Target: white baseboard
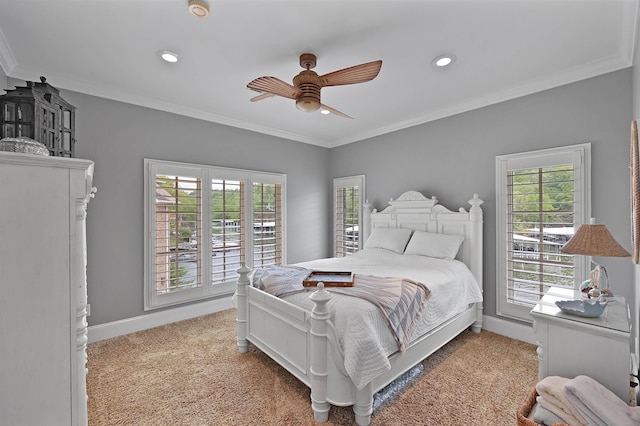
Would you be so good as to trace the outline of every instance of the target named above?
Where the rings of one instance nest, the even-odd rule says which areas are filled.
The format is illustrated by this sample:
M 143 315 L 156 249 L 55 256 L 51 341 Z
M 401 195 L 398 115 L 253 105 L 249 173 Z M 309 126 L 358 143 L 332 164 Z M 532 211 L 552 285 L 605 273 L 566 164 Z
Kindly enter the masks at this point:
M 232 308 L 231 296 L 227 297 L 184 306 L 151 313 L 130 318 L 88 327 L 88 343 L 93 343 L 98 341 L 115 337 L 175 322 L 209 314 Z
M 483 320 L 482 329 L 493 332 L 514 339 L 523 341 L 532 344 L 536 344 L 535 334 L 532 326 L 529 326 L 495 317 L 488 316 L 484 315 Z
M 175 322 L 213 313 L 232 308 L 231 296 L 190 305 L 174 308 L 126 319 L 89 327 L 88 334 L 88 342 L 91 343 Z M 485 315 L 483 319 L 483 329 L 528 343 L 535 344 L 535 336 L 532 327 Z

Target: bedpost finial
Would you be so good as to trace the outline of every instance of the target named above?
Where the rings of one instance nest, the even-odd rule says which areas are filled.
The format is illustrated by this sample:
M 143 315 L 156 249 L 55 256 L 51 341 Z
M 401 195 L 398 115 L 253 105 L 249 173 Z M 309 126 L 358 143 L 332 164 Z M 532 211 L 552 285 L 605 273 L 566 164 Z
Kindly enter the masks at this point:
M 479 199 L 479 198 L 478 194 L 473 194 L 473 198 L 467 202 L 472 205 L 471 209 L 478 209 L 484 202 L 483 200 Z
M 317 290 L 312 293 L 308 298 L 313 301 L 317 306 L 325 306 L 331 297 L 331 293 L 326 290 L 323 282 L 318 282 L 317 286 Z
M 243 273 L 247 274 L 252 271 L 251 270 L 251 269 L 246 266 L 246 262 L 241 262 L 241 266 L 235 271 L 242 275 Z

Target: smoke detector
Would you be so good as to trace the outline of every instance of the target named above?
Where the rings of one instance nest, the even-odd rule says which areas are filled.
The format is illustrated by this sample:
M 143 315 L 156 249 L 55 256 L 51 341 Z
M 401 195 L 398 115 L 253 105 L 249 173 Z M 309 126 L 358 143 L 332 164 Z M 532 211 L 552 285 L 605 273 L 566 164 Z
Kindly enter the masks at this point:
M 188 7 L 190 12 L 197 17 L 201 18 L 205 18 L 209 16 L 210 12 L 209 7 L 204 1 L 196 0 L 189 0 Z

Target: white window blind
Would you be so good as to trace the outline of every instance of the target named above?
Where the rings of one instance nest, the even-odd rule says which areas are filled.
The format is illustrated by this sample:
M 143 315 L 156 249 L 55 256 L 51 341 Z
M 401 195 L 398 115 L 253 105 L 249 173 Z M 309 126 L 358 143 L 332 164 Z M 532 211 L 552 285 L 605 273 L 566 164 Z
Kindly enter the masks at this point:
M 362 197 L 364 193 L 364 175 L 334 179 L 334 256 L 339 257 L 343 257 L 357 252 L 361 248 L 360 231 L 362 224 Z
M 282 250 L 283 246 L 282 223 L 283 214 L 282 207 L 282 185 L 274 183 L 261 183 L 253 182 L 253 236 L 254 258 L 253 263 L 254 267 L 260 267 L 268 265 L 281 264 L 283 254 Z
M 245 203 L 244 182 L 236 180 L 218 179 L 213 178 L 211 182 L 211 199 L 212 269 L 211 280 L 212 284 L 219 284 L 238 278 L 236 271 L 244 260 L 243 248 L 245 244 L 245 217 L 243 213 L 245 209 Z
M 179 291 L 190 288 L 202 286 L 201 259 L 198 251 L 199 239 L 202 234 L 201 221 L 201 179 L 197 177 L 183 176 L 173 176 L 158 174 L 155 178 L 155 247 L 155 292 L 161 294 Z
M 498 309 L 500 314 L 530 321 L 529 312 L 550 287 L 563 287 L 574 288 L 584 275 L 585 263 L 581 258 L 561 253 L 560 248 L 574 235 L 574 229 L 588 217 L 589 203 L 588 191 L 589 179 L 589 145 L 578 146 L 497 157 L 498 203 L 498 234 L 497 249 L 499 286 L 498 291 Z
M 250 267 L 282 263 L 285 259 L 285 175 L 145 159 L 145 228 L 147 237 L 145 241 L 145 310 L 234 291 L 237 271 L 243 261 Z
M 532 308 L 544 294 L 549 287 L 574 287 L 574 271 L 573 256 L 561 253 L 560 248 L 574 235 L 574 171 L 573 164 L 551 167 L 511 170 L 507 172 L 508 215 L 509 219 L 507 226 L 507 278 L 508 298 L 510 303 L 518 303 Z

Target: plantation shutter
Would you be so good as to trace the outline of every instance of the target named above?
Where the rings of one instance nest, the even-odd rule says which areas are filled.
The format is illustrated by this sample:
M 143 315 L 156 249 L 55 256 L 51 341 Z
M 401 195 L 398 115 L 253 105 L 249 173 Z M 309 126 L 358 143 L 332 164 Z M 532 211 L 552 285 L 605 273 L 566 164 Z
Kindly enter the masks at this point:
M 334 257 L 345 257 L 358 251 L 361 247 L 360 236 L 360 229 L 362 221 L 361 212 L 361 198 L 364 186 L 364 176 L 356 176 L 347 178 L 339 178 L 334 180 Z
M 201 219 L 201 178 L 192 176 L 171 176 L 160 174 L 155 176 L 155 191 L 156 195 L 155 210 L 155 288 L 156 294 L 164 294 L 202 286 L 202 272 L 200 246 L 199 241 L 202 236 Z
M 585 275 L 587 264 L 584 256 L 575 257 L 561 252 L 561 248 L 572 237 L 577 226 L 584 222 L 590 211 L 590 200 L 588 188 L 590 183 L 590 144 L 573 146 L 497 157 L 497 218 L 498 238 L 496 242 L 498 290 L 498 314 L 531 321 L 529 312 L 550 287 L 576 288 Z
M 574 283 L 574 269 L 573 256 L 561 253 L 560 248 L 574 235 L 574 172 L 573 163 L 559 166 L 525 169 L 509 170 L 507 175 L 508 211 L 508 220 L 507 245 L 508 249 L 507 284 L 509 302 L 521 304 L 532 308 L 550 287 L 564 287 L 572 288 Z
M 144 264 L 144 310 L 215 296 L 231 294 L 235 288 L 239 269 L 243 262 L 251 268 L 284 263 L 286 259 L 285 217 L 286 207 L 286 175 L 281 174 L 145 159 L 144 204 L 145 219 Z
M 238 275 L 236 271 L 244 260 L 245 240 L 244 182 L 233 179 L 219 179 L 213 178 L 211 182 L 211 250 L 212 254 L 211 279 L 211 284 L 219 284 L 237 279 Z
M 283 258 L 283 221 L 282 184 L 278 183 L 258 182 L 253 182 L 253 267 L 259 267 L 270 265 L 278 265 L 282 264 Z

